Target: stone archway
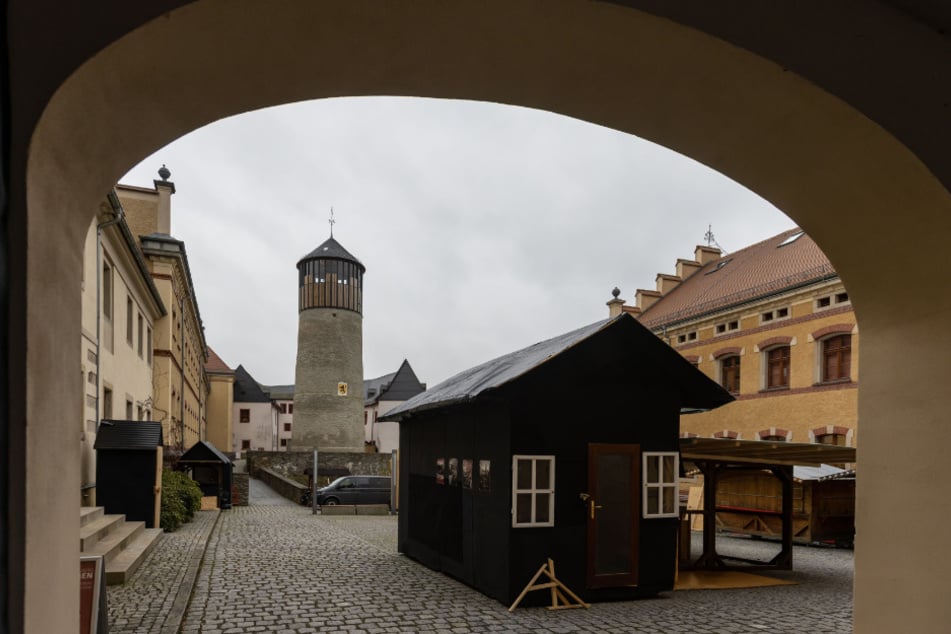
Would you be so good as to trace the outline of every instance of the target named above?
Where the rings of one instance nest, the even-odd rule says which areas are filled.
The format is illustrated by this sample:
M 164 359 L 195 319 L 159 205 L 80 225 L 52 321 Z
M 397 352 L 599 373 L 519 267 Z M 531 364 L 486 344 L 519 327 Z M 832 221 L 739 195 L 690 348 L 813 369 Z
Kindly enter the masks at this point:
M 26 170 L 24 401 L 26 426 L 22 434 L 22 490 L 25 524 L 14 527 L 12 539 L 23 541 L 23 560 L 10 565 L 13 574 L 22 566 L 24 628 L 28 631 L 73 631 L 76 600 L 74 530 L 78 466 L 77 442 L 63 431 L 62 419 L 80 408 L 71 369 L 78 365 L 78 288 L 82 237 L 96 203 L 127 167 L 153 150 L 206 123 L 252 109 L 299 100 L 334 96 L 384 94 L 487 100 L 546 109 L 626 131 L 687 154 L 737 180 L 783 209 L 818 241 L 847 283 L 863 328 L 861 416 L 863 437 L 856 562 L 856 631 L 934 630 L 945 625 L 943 577 L 934 548 L 950 515 L 946 486 L 927 491 L 920 482 L 936 485 L 943 461 L 940 449 L 951 437 L 940 395 L 951 373 L 950 282 L 944 274 L 944 238 L 951 233 L 951 196 L 925 164 L 872 119 L 783 67 L 694 29 L 620 5 L 596 2 L 445 3 L 425 1 L 386 5 L 290 0 L 278 6 L 246 0 L 210 0 L 186 5 L 135 30 L 88 60 L 61 85 L 34 128 Z M 901 444 L 892 435 L 900 421 Z

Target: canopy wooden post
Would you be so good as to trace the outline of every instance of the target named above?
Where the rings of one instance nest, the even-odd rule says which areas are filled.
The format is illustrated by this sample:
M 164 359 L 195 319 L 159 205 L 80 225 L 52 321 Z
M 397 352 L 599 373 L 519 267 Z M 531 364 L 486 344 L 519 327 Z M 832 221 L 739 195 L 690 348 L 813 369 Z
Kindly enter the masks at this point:
M 770 469 L 775 477 L 780 480 L 782 489 L 782 545 L 781 550 L 769 563 L 779 569 L 791 570 L 793 554 L 792 542 L 793 536 L 793 478 L 792 467 L 777 467 Z
M 716 551 L 716 517 L 717 485 L 720 465 L 711 461 L 698 461 L 697 464 L 704 476 L 703 511 L 703 552 L 694 565 L 695 568 L 721 568 L 725 565 Z
M 541 566 L 508 610 L 510 613 L 514 610 L 528 592 L 536 590 L 550 589 L 552 605 L 547 608 L 551 610 L 577 608 L 589 608 L 590 604 L 585 602 L 560 581 L 555 576 L 553 560 L 549 558 L 546 563 Z M 543 583 L 535 583 L 543 574 L 548 577 L 550 581 Z M 575 602 L 569 600 L 565 593 Z

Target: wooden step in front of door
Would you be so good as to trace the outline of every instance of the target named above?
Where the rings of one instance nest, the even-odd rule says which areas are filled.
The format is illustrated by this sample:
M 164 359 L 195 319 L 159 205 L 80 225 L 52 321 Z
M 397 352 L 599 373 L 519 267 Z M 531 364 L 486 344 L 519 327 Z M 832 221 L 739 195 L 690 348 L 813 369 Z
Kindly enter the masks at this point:
M 146 529 L 144 521 L 127 522 L 124 515 L 106 515 L 101 507 L 83 507 L 81 511 L 80 544 L 80 553 L 87 555 L 101 555 L 106 563 L 106 580 L 109 585 L 124 583 L 138 567 L 155 546 L 163 534 L 161 529 Z

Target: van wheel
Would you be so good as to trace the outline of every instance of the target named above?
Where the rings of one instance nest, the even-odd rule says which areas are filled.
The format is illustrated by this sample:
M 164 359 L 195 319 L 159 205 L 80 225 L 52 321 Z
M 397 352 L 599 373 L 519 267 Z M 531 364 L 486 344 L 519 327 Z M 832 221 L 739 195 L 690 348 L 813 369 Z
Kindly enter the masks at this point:
M 336 498 L 330 497 L 332 498 L 327 498 L 324 503 L 326 505 L 330 506 L 334 506 L 339 504 L 339 500 Z

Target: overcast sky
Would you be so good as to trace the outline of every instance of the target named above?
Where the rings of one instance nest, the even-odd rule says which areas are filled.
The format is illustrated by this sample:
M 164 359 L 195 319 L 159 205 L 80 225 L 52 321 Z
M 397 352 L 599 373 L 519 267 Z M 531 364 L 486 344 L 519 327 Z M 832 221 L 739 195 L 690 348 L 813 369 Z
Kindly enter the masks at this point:
M 120 182 L 149 188 L 164 162 L 178 191 L 172 198 L 172 234 L 185 242 L 208 344 L 233 368 L 241 364 L 262 384 L 282 384 L 294 382 L 297 327 L 297 261 L 329 237 L 329 209 L 335 209 L 334 237 L 367 267 L 364 283 L 364 371 L 367 379 L 395 371 L 405 357 L 422 380 L 431 386 L 473 365 L 606 317 L 613 286 L 632 304 L 636 288 L 653 289 L 657 272 L 673 273 L 676 258 L 690 258 L 711 224 L 718 244 L 730 252 L 794 226 L 794 222 L 755 194 L 693 160 L 633 136 L 547 112 L 478 102 L 379 97 L 322 100 L 267 109 L 223 120 L 189 134 L 142 161 Z

